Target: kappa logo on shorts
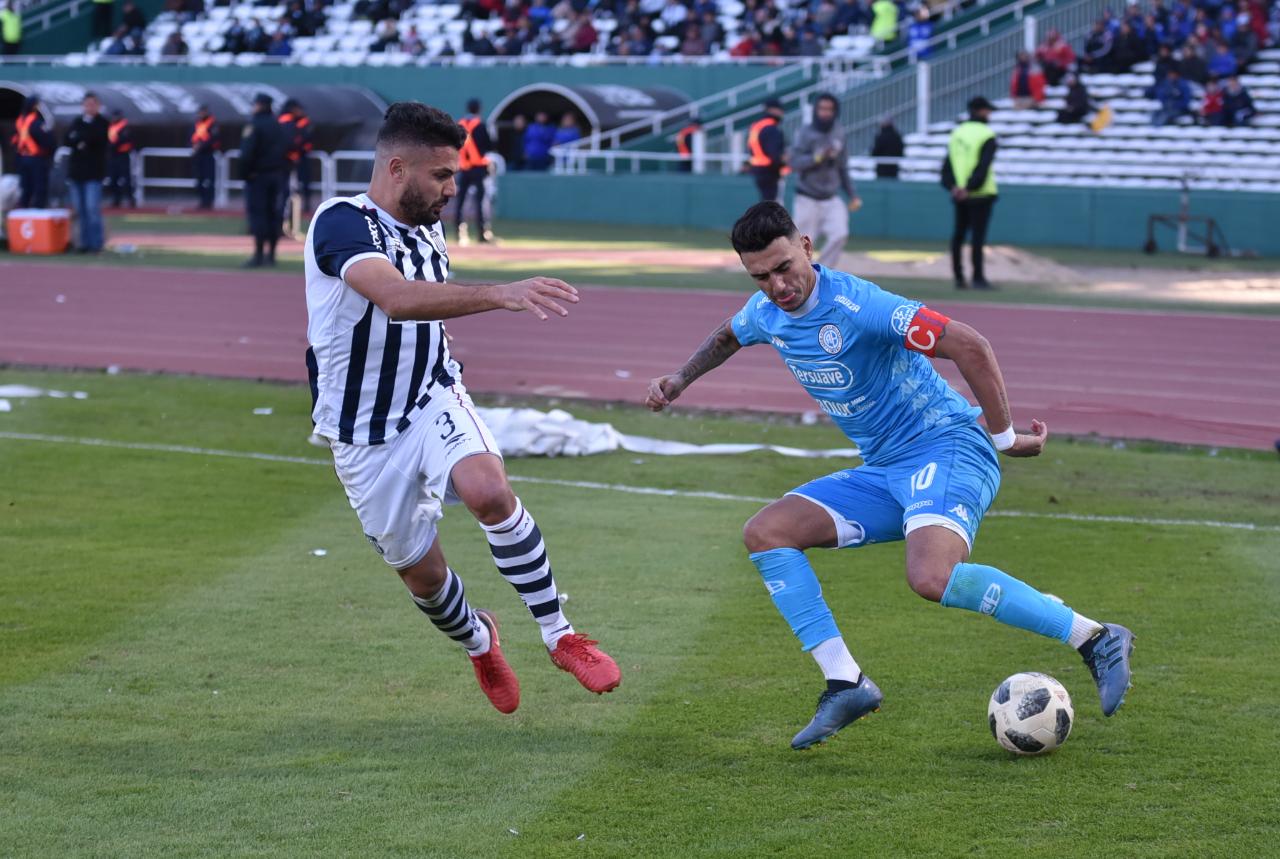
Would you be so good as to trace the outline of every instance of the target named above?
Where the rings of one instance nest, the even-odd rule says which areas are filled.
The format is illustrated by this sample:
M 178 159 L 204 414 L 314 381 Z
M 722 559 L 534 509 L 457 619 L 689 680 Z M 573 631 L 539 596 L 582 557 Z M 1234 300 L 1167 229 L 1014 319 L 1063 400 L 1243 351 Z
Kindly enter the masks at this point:
M 826 324 L 821 327 L 818 338 L 819 344 L 823 350 L 829 354 L 835 355 L 840 353 L 843 347 L 843 338 L 839 326 L 832 324 Z
M 898 306 L 892 313 L 891 320 L 891 327 L 898 334 L 905 337 L 916 314 L 923 305 L 918 302 L 909 302 Z
M 970 524 L 970 518 L 967 510 L 963 504 L 958 504 L 951 508 L 947 511 L 961 519 L 966 525 Z

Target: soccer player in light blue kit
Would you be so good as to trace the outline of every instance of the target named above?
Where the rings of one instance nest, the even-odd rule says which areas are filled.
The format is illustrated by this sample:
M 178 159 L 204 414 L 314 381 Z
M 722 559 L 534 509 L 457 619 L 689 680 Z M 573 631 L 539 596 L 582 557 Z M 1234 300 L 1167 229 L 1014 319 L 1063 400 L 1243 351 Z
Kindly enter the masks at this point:
M 1048 437 L 1046 424 L 1032 420 L 1030 433 L 1015 433 L 1001 372 L 989 343 L 973 328 L 854 276 L 813 264 L 811 238 L 799 234 L 785 208 L 773 201 L 751 207 L 733 227 L 732 244 L 761 291 L 711 335 L 681 369 L 650 382 L 646 405 L 657 412 L 668 406 L 695 380 L 747 345 L 772 344 L 788 370 L 860 450 L 865 464 L 810 481 L 759 511 L 744 527 L 744 542 L 777 608 L 828 681 L 812 721 L 791 740 L 793 749 L 809 749 L 880 706 L 883 695 L 850 654 L 804 553 L 809 548 L 843 548 L 906 539 L 906 580 L 918 595 L 942 605 L 990 615 L 997 620 L 1077 647 L 1097 684 L 1104 715 L 1117 711 L 1129 686 L 1133 633 L 1122 625 L 1097 623 L 1000 569 L 967 561 L 982 518 L 996 496 L 1002 474 L 996 451 L 1015 457 L 1039 456 Z M 954 360 L 980 405 L 976 409 L 946 383 L 927 359 Z M 975 420 L 981 414 L 991 435 Z

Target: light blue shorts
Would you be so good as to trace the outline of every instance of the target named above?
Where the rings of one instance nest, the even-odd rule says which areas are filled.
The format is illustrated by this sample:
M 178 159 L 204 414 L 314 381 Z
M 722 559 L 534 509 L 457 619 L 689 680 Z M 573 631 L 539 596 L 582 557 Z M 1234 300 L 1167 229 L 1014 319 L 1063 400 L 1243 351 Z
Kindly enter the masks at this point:
M 788 493 L 818 504 L 829 513 L 836 525 L 838 548 L 900 540 L 917 528 L 932 525 L 947 527 L 963 537 L 971 550 L 982 518 L 998 492 L 1002 473 L 997 455 L 986 433 L 975 424 L 957 429 L 924 445 L 911 457 L 890 465 L 856 467 L 818 478 Z

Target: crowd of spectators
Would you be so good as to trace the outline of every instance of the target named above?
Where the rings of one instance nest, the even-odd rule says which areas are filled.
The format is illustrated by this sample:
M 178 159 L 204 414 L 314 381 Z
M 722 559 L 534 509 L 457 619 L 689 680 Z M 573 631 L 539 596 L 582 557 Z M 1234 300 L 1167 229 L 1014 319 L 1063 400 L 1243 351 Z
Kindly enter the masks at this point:
M 1050 30 L 1033 56 L 1026 52 L 1017 53 L 1009 91 L 1016 108 L 1025 109 L 1043 104 L 1046 85 L 1068 84 L 1065 109 L 1058 114 L 1058 122 L 1080 122 L 1094 110 L 1094 104 L 1077 72 L 1100 74 L 1130 73 L 1140 62 L 1153 61 L 1154 78 L 1144 94 L 1159 104 L 1151 123 L 1164 126 L 1186 116 L 1205 124 L 1233 126 L 1247 124 L 1256 113 L 1251 95 L 1238 78 L 1265 47 L 1280 43 L 1280 0 L 1152 0 L 1145 9 L 1132 2 L 1121 16 L 1109 10 L 1097 21 L 1078 52 L 1056 30 Z M 1199 109 L 1194 106 L 1196 98 L 1201 97 Z

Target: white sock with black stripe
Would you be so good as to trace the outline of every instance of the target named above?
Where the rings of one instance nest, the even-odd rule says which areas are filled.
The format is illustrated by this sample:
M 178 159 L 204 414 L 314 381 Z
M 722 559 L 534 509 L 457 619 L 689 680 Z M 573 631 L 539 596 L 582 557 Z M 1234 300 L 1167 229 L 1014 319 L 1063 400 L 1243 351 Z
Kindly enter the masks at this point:
M 462 580 L 451 570 L 447 570 L 446 580 L 440 590 L 430 597 L 421 597 L 411 593 L 411 597 L 420 610 L 429 618 L 434 626 L 450 638 L 460 644 L 473 656 L 481 656 L 490 649 L 491 638 L 488 627 L 477 617 L 467 601 Z
M 539 625 L 544 642 L 549 649 L 553 649 L 560 638 L 574 631 L 562 612 L 555 583 L 540 530 L 517 498 L 515 510 L 508 519 L 496 525 L 482 525 L 487 535 L 494 561 L 499 571 L 516 590 Z

